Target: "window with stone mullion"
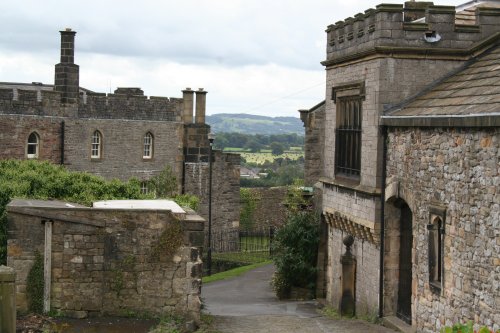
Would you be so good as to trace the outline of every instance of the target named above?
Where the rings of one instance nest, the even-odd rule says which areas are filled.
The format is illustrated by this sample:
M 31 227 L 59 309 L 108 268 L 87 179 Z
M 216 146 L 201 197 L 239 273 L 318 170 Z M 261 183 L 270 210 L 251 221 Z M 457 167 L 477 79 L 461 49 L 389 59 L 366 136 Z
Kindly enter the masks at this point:
M 361 98 L 357 97 L 339 99 L 337 103 L 337 120 L 336 139 L 337 137 L 335 170 L 337 175 L 356 178 L 359 178 L 360 172 L 361 150 Z

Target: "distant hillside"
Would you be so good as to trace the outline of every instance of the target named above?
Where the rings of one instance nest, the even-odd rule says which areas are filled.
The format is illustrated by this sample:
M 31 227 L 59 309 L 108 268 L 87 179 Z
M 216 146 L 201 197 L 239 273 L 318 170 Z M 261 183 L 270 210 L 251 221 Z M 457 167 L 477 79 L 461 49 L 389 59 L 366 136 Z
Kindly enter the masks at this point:
M 212 128 L 212 132 L 234 132 L 248 134 L 262 134 L 266 135 L 275 134 L 283 134 L 294 133 L 304 136 L 304 128 L 302 122 L 299 118 L 291 117 L 272 117 L 244 114 L 215 114 L 207 117 L 206 121 Z

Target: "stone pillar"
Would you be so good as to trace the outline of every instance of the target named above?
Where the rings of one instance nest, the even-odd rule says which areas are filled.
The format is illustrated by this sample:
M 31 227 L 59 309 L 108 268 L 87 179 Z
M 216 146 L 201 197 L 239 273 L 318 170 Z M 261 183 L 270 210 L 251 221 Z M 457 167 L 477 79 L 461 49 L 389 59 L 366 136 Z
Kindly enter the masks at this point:
M 199 88 L 199 89 L 196 93 L 196 116 L 195 123 L 199 124 L 203 124 L 205 123 L 206 103 L 206 96 L 207 92 L 202 89 L 204 88 Z
M 61 103 L 77 103 L 79 98 L 79 66 L 74 63 L 74 45 L 76 32 L 71 30 L 69 27 L 65 31 L 60 31 L 61 37 L 61 50 L 60 63 L 55 65 L 55 75 L 54 90 L 61 93 Z
M 0 268 L 0 332 L 5 333 L 16 333 L 16 309 L 15 300 L 16 296 L 15 283 L 15 273 L 14 269 L 6 266 L 1 265 Z
M 183 121 L 185 124 L 189 124 L 193 123 L 193 112 L 194 96 L 194 92 L 191 88 L 187 88 L 181 92 L 183 92 L 183 113 L 182 117 Z
M 355 296 L 356 260 L 351 251 L 351 247 L 354 241 L 354 239 L 350 234 L 343 239 L 343 242 L 346 247 L 346 252 L 342 255 L 341 259 L 342 269 L 342 295 L 340 305 L 340 312 L 342 316 L 347 316 L 351 317 L 355 315 Z

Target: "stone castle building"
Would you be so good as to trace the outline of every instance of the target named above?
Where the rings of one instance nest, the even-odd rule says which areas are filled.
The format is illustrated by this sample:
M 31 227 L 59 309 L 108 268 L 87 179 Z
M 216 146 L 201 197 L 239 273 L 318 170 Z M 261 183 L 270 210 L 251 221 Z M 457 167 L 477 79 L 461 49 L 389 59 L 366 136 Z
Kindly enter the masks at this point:
M 38 83 L 0 83 L 0 158 L 41 159 L 66 166 L 69 170 L 86 171 L 109 179 L 116 178 L 124 180 L 134 177 L 145 182 L 167 166 L 171 167 L 178 181 L 179 192 L 198 195 L 202 199 L 199 211 L 203 216 L 207 217 L 208 189 L 208 159 L 210 126 L 205 123 L 206 93 L 202 88 L 196 91 L 186 88 L 181 98 L 145 96 L 141 88 L 117 88 L 113 94 L 97 93 L 79 86 L 79 67 L 74 60 L 76 32 L 67 29 L 61 32 L 61 50 L 60 63 L 56 64 L 54 85 Z M 239 155 L 214 152 L 213 221 L 215 227 L 235 226 L 239 219 Z
M 500 174 L 500 2 L 478 0 L 457 7 L 435 5 L 431 2 L 407 2 L 403 5 L 383 4 L 329 26 L 327 30 L 327 59 L 322 63 L 326 68 L 326 98 L 324 104 L 300 112 L 306 128 L 306 180 L 320 189 L 323 216 L 327 227 L 325 252 L 320 254 L 324 283 L 318 287 L 329 304 L 339 308 L 341 298 L 342 272 L 340 258 L 345 249 L 341 240 L 348 235 L 355 236 L 352 251 L 356 258 L 355 291 L 354 297 L 357 313 L 374 314 L 391 319 L 396 316 L 418 332 L 437 332 L 442 326 L 472 320 L 478 325 L 487 325 L 495 330 L 500 329 Z

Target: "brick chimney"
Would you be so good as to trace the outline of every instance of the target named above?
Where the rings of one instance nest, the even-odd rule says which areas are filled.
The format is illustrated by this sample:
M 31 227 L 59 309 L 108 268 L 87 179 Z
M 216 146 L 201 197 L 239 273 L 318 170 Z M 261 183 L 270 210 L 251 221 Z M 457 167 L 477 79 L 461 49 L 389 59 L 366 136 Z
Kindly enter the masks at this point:
M 61 103 L 77 103 L 79 98 L 79 66 L 74 63 L 74 45 L 76 32 L 71 30 L 70 28 L 66 28 L 64 31 L 60 31 L 61 37 L 61 50 L 60 63 L 55 65 L 55 75 L 54 90 L 61 93 Z
M 195 123 L 199 124 L 203 124 L 205 123 L 206 103 L 206 97 L 207 91 L 204 91 L 203 88 L 199 88 L 199 90 L 195 92 L 196 94 L 196 110 Z

